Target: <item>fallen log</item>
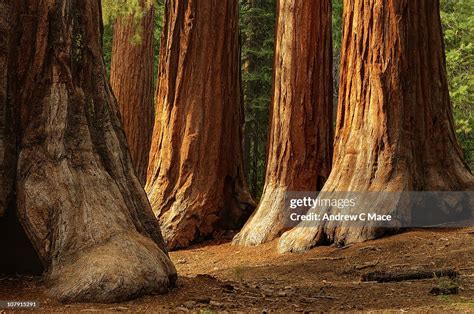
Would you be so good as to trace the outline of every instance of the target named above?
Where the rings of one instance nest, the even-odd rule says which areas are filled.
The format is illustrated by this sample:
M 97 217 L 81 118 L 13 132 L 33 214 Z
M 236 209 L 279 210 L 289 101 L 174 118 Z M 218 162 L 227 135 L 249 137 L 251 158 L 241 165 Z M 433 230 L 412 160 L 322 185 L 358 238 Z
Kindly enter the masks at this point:
M 345 258 L 346 257 L 341 256 L 337 257 L 331 257 L 326 256 L 322 257 L 318 257 L 310 258 L 307 260 L 313 261 L 330 260 L 341 260 Z
M 361 281 L 392 282 L 397 282 L 411 280 L 417 280 L 435 278 L 439 277 L 443 277 L 456 278 L 459 274 L 458 272 L 452 269 L 438 269 L 440 270 L 422 271 L 412 271 L 400 273 L 381 271 L 376 271 L 367 273 L 361 276 Z

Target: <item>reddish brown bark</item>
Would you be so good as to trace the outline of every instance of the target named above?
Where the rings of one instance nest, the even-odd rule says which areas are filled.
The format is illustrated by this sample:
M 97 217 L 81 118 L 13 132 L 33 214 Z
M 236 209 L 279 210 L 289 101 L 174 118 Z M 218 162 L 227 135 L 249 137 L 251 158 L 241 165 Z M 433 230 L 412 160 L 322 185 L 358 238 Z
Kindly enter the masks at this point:
M 15 161 L 7 166 L 14 167 L 16 174 L 14 208 L 25 231 L 47 271 L 46 276 L 51 295 L 65 301 L 91 301 L 110 302 L 122 300 L 148 293 L 165 292 L 176 278 L 176 272 L 166 252 L 158 224 L 152 212 L 145 193 L 135 174 L 129 154 L 116 103 L 107 81 L 101 48 L 101 14 L 99 1 L 61 0 L 14 0 L 11 53 L 8 77 L 9 90 L 7 105 L 18 110 L 14 132 L 18 138 L 18 167 Z
M 234 240 L 234 244 L 253 245 L 269 241 L 280 235 L 285 229 L 285 193 L 291 191 L 312 191 L 321 189 L 329 174 L 332 157 L 332 48 L 331 25 L 331 0 L 313 1 L 296 1 L 280 0 L 278 4 L 278 12 L 274 67 L 274 84 L 272 113 L 269 137 L 269 147 L 264 191 L 258 208 Z
M 438 1 L 429 0 L 409 1 L 346 0 L 344 4 L 342 53 L 339 98 L 333 169 L 323 189 L 327 192 L 338 191 L 449 191 L 470 190 L 474 189 L 474 179 L 464 160 L 454 133 L 452 113 L 448 90 L 443 41 Z M 311 228 L 307 222 L 284 234 L 280 240 L 280 251 L 294 251 L 305 250 L 320 243 L 337 242 L 341 244 L 362 241 L 380 236 L 394 230 L 377 228 L 369 223 L 362 228 L 351 228 L 349 223 L 343 223 L 336 227 L 331 221 L 315 227 L 313 222 Z M 360 212 L 374 212 L 385 214 L 397 205 L 383 206 L 367 204 L 356 209 Z M 416 207 L 411 203 L 404 206 L 408 217 L 416 212 Z M 449 212 L 454 210 L 444 203 L 443 211 Z
M 179 0 L 168 0 L 166 4 L 164 26 L 161 45 L 156 115 L 148 175 L 147 190 L 153 209 L 160 220 L 164 235 L 170 248 L 184 247 L 193 242 L 208 236 L 218 229 L 239 228 L 248 216 L 253 204 L 243 175 L 241 139 L 242 110 L 240 100 L 239 75 L 238 0 L 183 1 Z
M 110 80 L 111 86 L 117 101 L 121 115 L 122 121 L 133 163 L 139 179 L 144 186 L 146 182 L 146 176 L 154 117 L 153 92 L 153 62 L 154 58 L 153 45 L 154 21 L 154 6 L 147 4 L 145 0 L 141 0 L 141 7 L 145 15 L 138 20 L 131 16 L 120 17 L 113 24 L 113 41 Z M 140 41 L 134 43 L 133 38 L 137 33 L 140 34 Z

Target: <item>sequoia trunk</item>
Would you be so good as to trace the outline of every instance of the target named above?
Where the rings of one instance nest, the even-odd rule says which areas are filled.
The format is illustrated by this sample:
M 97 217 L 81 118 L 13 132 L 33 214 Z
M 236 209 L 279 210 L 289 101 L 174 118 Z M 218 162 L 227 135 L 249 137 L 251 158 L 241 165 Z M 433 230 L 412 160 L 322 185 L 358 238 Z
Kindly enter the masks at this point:
M 344 4 L 342 53 L 338 110 L 333 168 L 323 190 L 330 193 L 334 191 L 451 191 L 473 190 L 474 179 L 464 160 L 454 133 L 452 111 L 448 91 L 443 40 L 439 10 L 439 2 L 435 0 L 404 1 L 346 0 Z M 341 244 L 363 241 L 377 237 L 394 230 L 376 227 L 368 222 L 363 228 L 350 228 L 350 222 L 338 224 L 337 228 L 333 222 L 327 222 L 315 227 L 314 222 L 303 222 L 297 227 L 283 235 L 280 240 L 280 251 L 296 251 L 305 250 L 317 244 L 335 242 Z M 374 204 L 366 204 L 357 208 L 358 212 L 389 214 L 397 204 L 378 206 Z M 418 209 L 411 203 L 403 207 L 408 218 Z M 447 204 L 440 204 L 442 212 L 448 213 L 454 210 Z
M 262 197 L 258 208 L 234 240 L 234 244 L 253 245 L 269 241 L 280 235 L 285 229 L 285 194 L 290 191 L 314 191 L 320 189 L 329 175 L 332 157 L 332 61 L 331 0 L 314 1 L 280 0 L 278 4 L 278 12 L 274 67 L 274 86 L 265 185 Z
M 11 1 L 4 1 L 0 3 L 0 218 L 4 213 L 6 208 L 12 195 L 14 172 L 14 154 L 12 126 L 11 107 L 7 102 L 8 98 L 8 69 L 10 48 L 11 36 Z
M 110 80 L 111 86 L 117 101 L 131 156 L 137 175 L 143 186 L 146 182 L 146 174 L 154 120 L 153 97 L 153 62 L 154 58 L 153 49 L 154 15 L 154 8 L 152 4 L 148 5 L 145 0 L 140 1 L 143 16 L 138 21 L 132 16 L 119 17 L 113 24 L 113 41 Z M 136 43 L 134 37 L 137 33 L 140 38 Z
M 133 169 L 115 100 L 108 85 L 102 56 L 101 37 L 102 25 L 99 1 L 65 0 L 19 0 L 13 2 L 12 18 L 14 22 L 10 57 L 8 106 L 15 109 L 15 133 L 18 139 L 18 166 L 13 162 L 4 166 L 16 168 L 16 198 L 14 202 L 21 224 L 46 268 L 51 295 L 65 301 L 87 301 L 110 302 L 122 300 L 146 293 L 165 292 L 176 278 L 176 272 L 166 252 L 158 224 Z
M 154 211 L 160 220 L 164 235 L 170 248 L 184 247 L 197 240 L 210 235 L 217 229 L 232 229 L 240 227 L 249 215 L 253 205 L 243 174 L 241 137 L 242 111 L 240 100 L 239 73 L 238 0 L 185 1 L 179 0 L 167 0 L 166 4 L 164 26 L 161 45 L 156 106 L 156 116 L 148 174 L 147 191 Z

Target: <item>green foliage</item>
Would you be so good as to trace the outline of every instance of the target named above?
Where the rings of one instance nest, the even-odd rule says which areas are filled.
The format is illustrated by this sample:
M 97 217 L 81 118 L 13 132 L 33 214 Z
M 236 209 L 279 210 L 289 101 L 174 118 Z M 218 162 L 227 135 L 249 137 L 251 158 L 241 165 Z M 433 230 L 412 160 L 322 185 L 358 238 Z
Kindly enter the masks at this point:
M 242 86 L 245 116 L 244 131 L 244 159 L 246 176 L 253 195 L 257 198 L 261 194 L 264 182 L 268 123 L 268 110 L 271 101 L 272 87 L 272 77 L 275 24 L 276 5 L 275 0 L 240 0 L 240 19 L 242 71 Z
M 341 53 L 342 31 L 342 24 L 343 4 L 343 0 L 332 0 L 332 22 L 333 56 L 333 102 L 336 107 L 338 100 L 339 78 L 339 62 Z M 334 115 L 334 123 L 337 115 Z
M 343 0 L 333 0 L 332 3 L 332 25 L 333 43 L 334 51 L 339 53 L 341 44 L 342 38 L 342 22 L 343 4 Z
M 154 26 L 155 24 L 154 31 L 154 67 L 153 71 L 154 85 L 153 85 L 155 90 L 157 77 L 159 61 L 159 54 L 161 38 L 161 35 L 163 27 L 164 10 L 165 10 L 164 0 L 155 1 L 155 13 L 154 18 L 155 16 Z
M 132 16 L 138 21 L 142 18 L 148 8 L 153 4 L 153 0 L 146 0 L 145 3 L 144 10 L 140 5 L 141 0 L 102 0 L 102 13 L 103 21 L 105 25 L 111 24 L 116 18 L 126 16 Z
M 113 29 L 111 24 L 106 24 L 104 25 L 103 38 L 102 37 L 103 45 L 103 56 L 107 71 L 108 75 L 110 72 L 112 48 L 113 33 Z
M 112 56 L 113 30 L 113 23 L 116 18 L 128 15 L 132 15 L 138 24 L 145 11 L 139 7 L 139 0 L 102 0 L 102 12 L 104 24 L 103 41 L 103 52 L 104 60 L 107 69 L 107 73 L 110 73 L 111 60 Z M 154 81 L 156 81 L 157 69 L 159 58 L 160 39 L 162 28 L 162 22 L 164 14 L 164 0 L 146 0 L 146 4 L 150 5 L 154 3 L 155 10 L 154 45 Z M 141 41 L 141 35 L 142 29 L 137 26 L 137 30 L 132 39 L 133 44 L 139 44 Z
M 441 16 L 443 27 L 446 50 L 446 56 L 449 86 L 451 99 L 454 110 L 454 116 L 456 128 L 456 132 L 466 159 L 472 169 L 474 169 L 474 14 L 474 1 L 470 0 L 441 0 Z

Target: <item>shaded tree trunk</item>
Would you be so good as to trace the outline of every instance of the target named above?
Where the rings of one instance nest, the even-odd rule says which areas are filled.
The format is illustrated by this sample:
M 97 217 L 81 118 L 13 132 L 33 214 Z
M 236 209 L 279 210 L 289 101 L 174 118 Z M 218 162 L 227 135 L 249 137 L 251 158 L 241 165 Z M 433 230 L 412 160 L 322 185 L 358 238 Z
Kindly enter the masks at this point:
M 147 5 L 145 0 L 141 0 L 140 5 L 145 15 L 138 20 L 132 16 L 119 17 L 113 24 L 113 41 L 110 80 L 111 86 L 117 101 L 132 160 L 139 179 L 143 186 L 145 185 L 154 119 L 153 96 L 153 62 L 154 58 L 153 45 L 154 19 L 154 4 Z M 139 33 L 140 40 L 134 43 L 134 37 Z
M 250 154 L 251 148 L 251 132 L 250 123 L 246 122 L 245 121 L 242 128 L 243 142 L 242 146 L 243 148 L 243 165 L 245 177 L 247 181 L 250 185 L 250 182 L 252 174 L 251 159 L 250 161 L 251 156 L 251 152 Z M 244 111 L 242 112 L 248 112 L 244 106 Z M 243 105 L 244 101 L 242 96 L 241 99 Z M 251 190 L 251 185 L 250 187 L 249 185 L 249 190 Z M 242 93 L 242 88 L 241 91 Z
M 249 185 L 249 190 L 253 196 L 257 196 L 258 186 L 258 145 L 257 143 L 259 139 L 257 132 L 257 114 L 253 108 L 252 99 L 248 96 L 252 95 L 254 98 L 258 93 L 259 83 L 255 80 L 251 80 L 251 81 L 244 83 L 241 90 L 243 94 L 242 99 L 244 106 L 245 121 L 243 125 L 244 149 L 244 168 L 247 175 L 247 181 Z M 244 44 L 254 49 L 258 46 L 257 42 L 258 26 L 254 18 L 247 17 L 243 22 L 248 24 L 251 30 L 249 36 L 245 40 Z M 255 54 L 249 53 L 241 70 L 245 75 L 254 75 L 258 66 Z M 248 0 L 240 5 L 245 5 L 254 10 L 258 10 L 257 1 L 253 0 Z
M 444 49 L 438 1 L 429 0 L 409 1 L 380 1 L 370 0 L 360 1 L 346 0 L 344 4 L 342 53 L 338 112 L 333 169 L 323 189 L 329 193 L 336 191 L 449 191 L 472 190 L 474 186 L 474 179 L 464 160 L 454 133 L 452 112 L 447 84 Z M 318 244 L 335 242 L 342 244 L 372 239 L 395 230 L 376 227 L 369 222 L 362 228 L 351 228 L 349 223 L 342 223 L 337 226 L 332 222 L 323 223 L 318 226 L 304 222 L 281 237 L 279 247 L 280 251 L 302 251 Z M 356 212 L 375 212 L 381 214 L 390 214 L 392 209 L 402 205 L 408 219 L 418 212 L 413 202 L 405 205 L 396 202 L 383 207 L 368 203 L 358 207 Z M 454 212 L 447 204 L 440 204 L 440 209 L 446 213 Z M 434 210 L 424 214 L 434 215 Z
M 239 82 L 238 9 L 238 0 L 182 1 L 168 0 L 166 4 L 164 27 L 161 44 L 156 115 L 148 175 L 147 190 L 153 209 L 160 220 L 164 235 L 170 248 L 184 247 L 197 240 L 210 235 L 217 229 L 234 229 L 240 227 L 253 209 L 253 204 L 243 175 L 241 131 L 242 119 Z
M 256 120 L 256 115 L 254 114 L 253 136 L 254 141 L 253 142 L 252 165 L 253 173 L 252 177 L 251 182 L 252 187 L 251 192 L 254 196 L 258 194 L 258 169 L 259 151 L 259 147 L 258 134 L 259 136 L 258 129 L 258 122 L 254 120 Z
M 11 163 L 14 162 L 14 154 L 12 126 L 11 106 L 7 104 L 8 96 L 8 71 L 11 36 L 11 14 L 10 1 L 4 1 L 0 3 L 0 185 L 0 217 L 3 215 L 8 204 L 13 188 L 14 168 Z
M 13 128 L 15 124 L 13 111 L 14 107 L 9 100 L 9 91 L 15 83 L 14 79 L 8 82 L 10 62 L 11 58 L 12 26 L 13 22 L 11 1 L 2 1 L 0 4 L 0 249 L 3 253 L 0 262 L 0 273 L 5 274 L 41 274 L 43 271 L 43 266 L 36 253 L 32 245 L 19 222 L 15 207 L 14 182 L 16 166 L 16 150 L 15 139 Z
M 234 244 L 253 245 L 269 241 L 280 235 L 285 229 L 285 193 L 292 191 L 311 191 L 320 189 L 327 178 L 331 169 L 332 149 L 332 49 L 331 24 L 331 1 L 294 1 L 280 0 L 278 4 L 278 13 L 275 51 L 273 105 L 271 115 L 268 156 L 264 191 L 258 208 L 234 240 Z
M 17 156 L 18 164 L 2 164 L 16 168 L 14 208 L 25 231 L 47 271 L 46 276 L 51 295 L 65 301 L 87 301 L 110 302 L 122 300 L 148 293 L 165 292 L 176 279 L 176 271 L 166 252 L 158 224 L 152 212 L 144 191 L 135 174 L 120 121 L 116 103 L 107 80 L 102 55 L 101 39 L 102 25 L 99 1 L 62 0 L 19 0 L 13 2 L 14 21 L 8 75 L 9 92 L 7 105 L 16 110 L 14 130 L 18 139 Z

